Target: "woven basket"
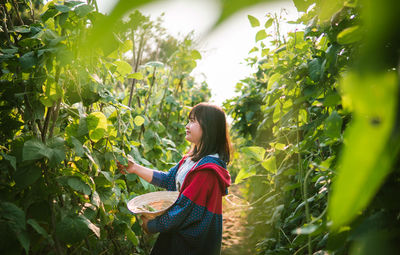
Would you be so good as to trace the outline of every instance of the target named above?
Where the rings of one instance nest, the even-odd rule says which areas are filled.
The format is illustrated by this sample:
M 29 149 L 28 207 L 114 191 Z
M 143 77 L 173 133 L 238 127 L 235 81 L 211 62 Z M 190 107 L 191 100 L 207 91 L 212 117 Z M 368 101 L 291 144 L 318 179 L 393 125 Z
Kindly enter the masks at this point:
M 179 196 L 179 192 L 175 191 L 159 191 L 157 192 L 152 192 L 138 196 L 130 200 L 127 205 L 128 209 L 133 213 L 142 215 L 148 219 L 152 219 L 162 214 L 173 205 Z

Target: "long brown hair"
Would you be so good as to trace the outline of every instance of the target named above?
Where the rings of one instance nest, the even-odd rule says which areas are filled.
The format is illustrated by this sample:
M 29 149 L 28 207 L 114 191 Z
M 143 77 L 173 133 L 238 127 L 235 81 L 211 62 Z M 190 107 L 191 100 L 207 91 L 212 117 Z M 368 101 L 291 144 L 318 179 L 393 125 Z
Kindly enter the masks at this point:
M 192 157 L 192 160 L 196 162 L 205 156 L 212 154 L 218 153 L 220 159 L 224 161 L 227 164 L 229 164 L 231 155 L 232 147 L 230 141 L 227 122 L 226 121 L 226 117 L 224 111 L 220 107 L 206 103 L 199 103 L 193 107 L 189 115 L 189 119 L 196 119 L 199 123 L 202 130 L 202 136 L 200 142 L 197 146 L 193 146 L 189 152 L 188 155 Z

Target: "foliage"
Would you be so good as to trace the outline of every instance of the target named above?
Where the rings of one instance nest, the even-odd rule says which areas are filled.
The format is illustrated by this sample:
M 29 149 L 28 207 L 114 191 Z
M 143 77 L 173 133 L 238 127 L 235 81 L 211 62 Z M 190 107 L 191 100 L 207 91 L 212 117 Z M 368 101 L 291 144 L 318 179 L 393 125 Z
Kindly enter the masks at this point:
M 395 252 L 394 240 L 398 240 L 398 220 L 394 217 L 400 210 L 391 199 L 382 200 L 387 191 L 399 188 L 399 181 L 389 179 L 384 185 L 385 177 L 392 171 L 395 178 L 398 167 L 395 160 L 398 153 L 398 127 L 395 123 L 398 88 L 398 76 L 390 70 L 399 68 L 387 54 L 384 47 L 390 40 L 391 49 L 398 48 L 398 42 L 391 37 L 396 29 L 389 23 L 397 18 L 389 14 L 382 24 L 394 29 L 386 29 L 385 40 L 371 34 L 371 30 L 380 33 L 377 25 L 369 20 L 378 14 L 384 16 L 383 11 L 393 13 L 388 2 L 379 5 L 366 1 L 358 4 L 350 2 L 336 1 L 333 5 L 321 1 L 309 8 L 314 1 L 301 1 L 294 1 L 299 11 L 306 12 L 294 23 L 304 25 L 304 29 L 298 30 L 283 37 L 279 34 L 279 19 L 277 15 L 267 15 L 264 27 L 256 17 L 248 16 L 251 26 L 259 29 L 256 35 L 257 46 L 250 51 L 249 64 L 257 67 L 258 71 L 237 84 L 237 91 L 242 94 L 224 103 L 233 118 L 233 126 L 242 155 L 238 157 L 236 183 L 245 182 L 243 191 L 248 199 L 253 201 L 249 218 L 249 234 L 248 245 L 263 254 L 349 254 L 374 254 L 375 249 L 369 251 L 367 247 L 384 247 L 388 254 Z M 272 22 L 277 32 L 272 36 L 265 30 Z M 381 226 L 391 226 L 391 234 L 385 235 Z M 361 234 L 371 223 L 374 227 L 372 232 Z M 370 61 L 379 58 L 375 55 L 387 56 L 386 61 Z M 272 46 L 267 46 L 265 40 L 269 35 Z M 365 49 L 376 48 L 373 54 Z M 377 11 L 372 11 L 369 6 L 374 6 Z M 361 44 L 360 39 L 370 39 Z M 367 37 L 363 31 L 369 31 Z
M 154 21 L 138 12 L 134 12 L 121 22 L 123 15 L 142 4 L 155 1 L 120 0 L 108 17 L 98 13 L 96 1 L 55 3 L 51 2 L 43 7 L 40 1 L 8 1 L 0 3 L 1 28 L 0 55 L 1 158 L 0 245 L 2 253 L 72 253 L 113 254 L 128 251 L 145 254 L 154 240 L 143 235 L 139 223 L 126 209 L 126 202 L 135 195 L 154 190 L 153 186 L 132 175 L 122 176 L 116 171 L 115 160 L 124 161 L 127 153 L 146 166 L 166 170 L 188 147 L 183 140 L 183 124 L 188 109 L 182 106 L 207 100 L 210 94 L 206 84 L 198 85 L 190 74 L 200 56 L 190 35 L 181 41 L 166 34 L 160 20 Z M 242 192 L 252 203 L 249 212 L 248 243 L 260 254 L 395 254 L 399 237 L 399 206 L 395 195 L 399 189 L 399 147 L 398 74 L 399 44 L 399 2 L 387 0 L 334 1 L 292 0 L 303 17 L 293 22 L 305 27 L 285 36 L 280 35 L 278 15 L 268 15 L 263 23 L 249 15 L 250 25 L 257 29 L 255 37 L 257 45 L 250 51 L 248 61 L 259 71 L 238 83 L 237 90 L 243 94 L 225 103 L 232 116 L 235 141 L 239 148 L 235 153 L 232 176 L 245 187 Z M 221 14 L 214 28 L 236 12 L 263 1 L 221 1 Z
M 27 1 L 7 1 L 1 5 L 2 26 L 0 51 L 1 69 L 1 120 L 0 203 L 1 253 L 60 254 L 120 254 L 127 253 L 146 254 L 154 239 L 144 235 L 137 219 L 127 210 L 126 202 L 137 195 L 156 189 L 135 175 L 122 175 L 118 172 L 115 161 L 126 162 L 126 154 L 131 154 L 140 164 L 165 171 L 182 156 L 189 144 L 184 141 L 184 123 L 190 106 L 202 101 L 207 101 L 210 94 L 206 84 L 198 84 L 190 74 L 201 56 L 189 35 L 181 41 L 166 34 L 161 25 L 161 20 L 153 21 L 136 11 L 128 19 L 115 24 L 114 43 L 111 47 L 101 47 L 93 45 L 90 49 L 83 47 L 93 27 L 105 17 L 96 10 L 96 4 L 73 1 L 62 4 L 50 2 L 45 6 Z M 169 51 L 154 53 L 153 42 L 168 46 Z

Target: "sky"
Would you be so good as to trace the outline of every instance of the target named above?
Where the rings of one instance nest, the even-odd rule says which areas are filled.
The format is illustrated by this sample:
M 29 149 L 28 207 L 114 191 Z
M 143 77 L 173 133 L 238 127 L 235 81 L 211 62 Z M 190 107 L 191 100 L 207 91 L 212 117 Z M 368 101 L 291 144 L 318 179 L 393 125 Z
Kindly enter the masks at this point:
M 227 20 L 214 30 L 210 32 L 210 28 L 218 17 L 219 6 L 215 0 L 164 0 L 148 5 L 142 6 L 139 10 L 145 15 L 150 15 L 151 19 L 155 19 L 165 12 L 162 24 L 170 34 L 180 38 L 194 30 L 194 35 L 198 42 L 198 48 L 202 55 L 202 59 L 198 61 L 198 65 L 192 73 L 198 82 L 206 81 L 212 93 L 211 102 L 221 106 L 224 101 L 235 96 L 235 86 L 237 82 L 251 75 L 252 69 L 245 64 L 245 58 L 249 56 L 249 51 L 256 45 L 255 38 L 256 33 L 260 28 L 252 28 L 248 20 L 247 15 L 251 15 L 259 19 L 262 25 L 266 20 L 264 16 L 268 13 L 280 12 L 283 7 L 287 13 L 287 20 L 297 20 L 297 11 L 291 1 L 278 1 L 254 6 L 239 12 Z M 97 0 L 100 12 L 108 13 L 112 8 L 117 0 Z M 281 25 L 283 32 L 294 31 L 295 27 L 288 25 Z

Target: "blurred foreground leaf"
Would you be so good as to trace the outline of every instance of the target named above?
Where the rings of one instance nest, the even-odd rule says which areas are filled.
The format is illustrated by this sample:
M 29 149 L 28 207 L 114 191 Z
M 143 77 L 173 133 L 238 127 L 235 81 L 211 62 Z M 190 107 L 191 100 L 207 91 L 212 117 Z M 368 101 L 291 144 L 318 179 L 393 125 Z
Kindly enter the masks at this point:
M 113 38 L 109 36 L 113 33 L 116 22 L 121 19 L 124 15 L 138 7 L 148 3 L 155 2 L 155 0 L 138 0 L 134 1 L 128 0 L 119 0 L 113 9 L 110 14 L 101 19 L 93 28 L 92 34 L 91 34 L 86 43 L 85 48 L 87 50 L 91 48 L 95 45 L 99 45 L 104 48 L 109 48 L 111 43 L 112 44 L 115 42 L 112 40 L 105 40 L 105 38 Z
M 249 0 L 245 1 L 237 0 L 219 0 L 222 7 L 222 10 L 218 19 L 214 26 L 215 27 L 217 26 L 224 21 L 234 14 L 239 12 L 239 11 L 249 7 L 257 4 L 271 2 L 268 0 Z
M 377 191 L 384 179 L 390 171 L 392 158 L 394 151 L 389 148 L 388 144 L 394 121 L 397 102 L 397 85 L 398 83 L 396 73 L 389 73 L 376 75 L 370 74 L 362 77 L 351 74 L 345 78 L 342 85 L 345 95 L 348 95 L 352 100 L 352 105 L 354 109 L 353 121 L 346 131 L 344 140 L 345 146 L 340 160 L 337 179 L 333 184 L 333 190 L 330 201 L 329 210 L 329 214 L 333 223 L 332 228 L 335 229 L 350 222 L 366 207 Z

